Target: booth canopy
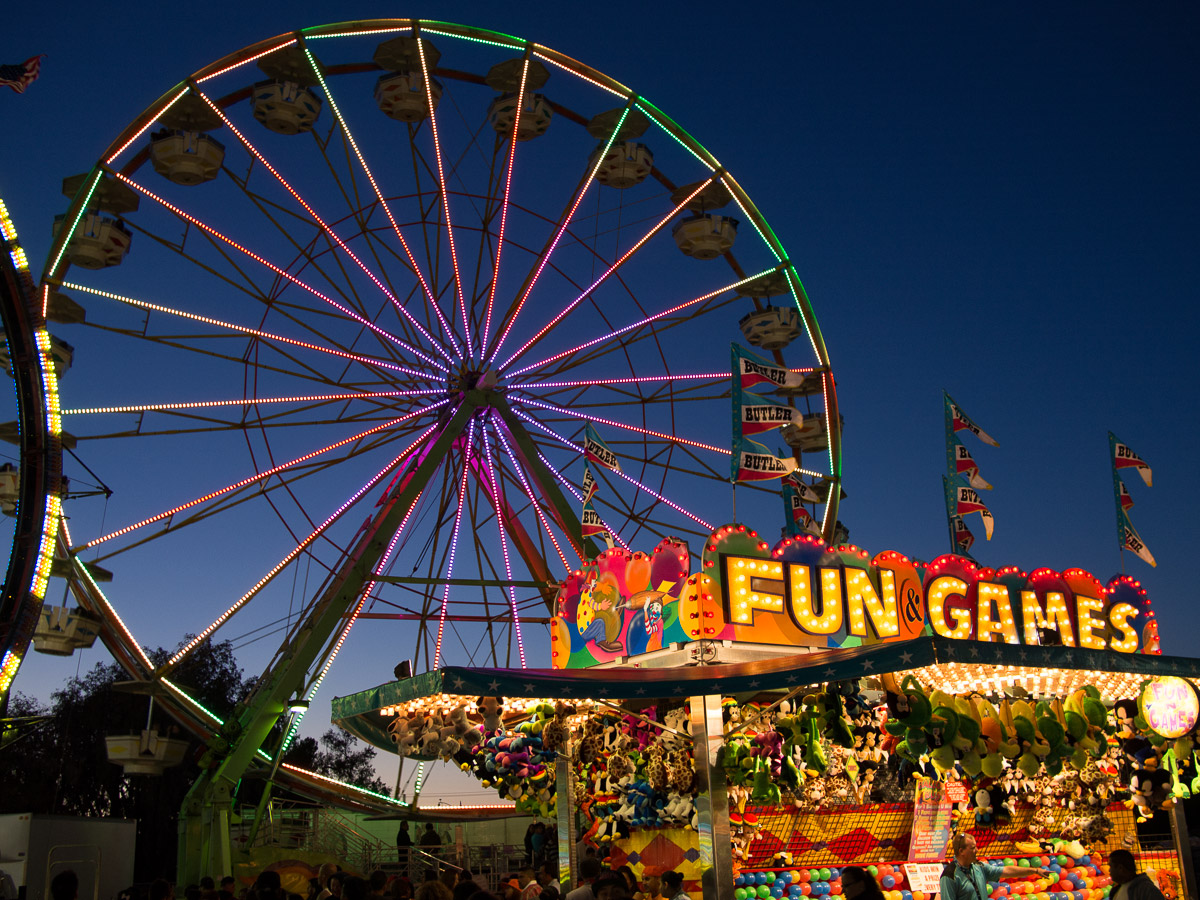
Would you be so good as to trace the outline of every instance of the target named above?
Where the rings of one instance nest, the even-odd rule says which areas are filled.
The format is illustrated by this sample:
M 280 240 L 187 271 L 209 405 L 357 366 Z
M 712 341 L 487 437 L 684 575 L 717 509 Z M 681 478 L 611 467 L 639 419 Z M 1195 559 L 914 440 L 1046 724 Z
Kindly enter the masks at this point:
M 1200 659 L 1091 650 L 1057 646 L 1032 646 L 959 640 L 928 636 L 908 641 L 880 643 L 740 663 L 669 668 L 513 669 L 447 667 L 332 700 L 332 722 L 378 748 L 395 750 L 388 736 L 389 718 L 380 711 L 426 698 L 436 698 L 441 704 L 473 703 L 478 696 L 498 696 L 523 701 L 542 699 L 630 701 L 683 698 L 706 694 L 742 695 L 774 690 L 788 690 L 840 680 L 915 675 L 923 684 L 951 692 L 1028 693 L 1063 696 L 1086 683 L 1096 686 L 1107 701 L 1133 696 L 1144 678 L 1171 675 L 1192 679 L 1200 678 Z

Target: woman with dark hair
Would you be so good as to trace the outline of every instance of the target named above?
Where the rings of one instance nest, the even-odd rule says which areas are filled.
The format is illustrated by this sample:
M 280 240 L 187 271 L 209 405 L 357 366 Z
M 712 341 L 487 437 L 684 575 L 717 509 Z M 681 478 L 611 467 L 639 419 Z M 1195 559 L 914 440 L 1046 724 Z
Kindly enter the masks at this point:
M 639 885 L 635 874 L 630 866 L 626 864 L 619 867 L 616 871 L 625 881 L 627 896 L 632 898 L 638 891 Z
M 885 900 L 882 890 L 876 879 L 863 869 L 856 866 L 850 866 L 841 869 L 841 883 L 843 896 L 850 900 Z

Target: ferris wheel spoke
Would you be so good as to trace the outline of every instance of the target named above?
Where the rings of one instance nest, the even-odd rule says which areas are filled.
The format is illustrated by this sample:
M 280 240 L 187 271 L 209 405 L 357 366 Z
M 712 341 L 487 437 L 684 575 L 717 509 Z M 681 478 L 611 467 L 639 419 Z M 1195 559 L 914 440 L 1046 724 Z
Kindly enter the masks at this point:
M 645 491 L 656 499 L 667 505 L 711 531 L 713 526 L 698 516 L 671 500 L 654 491 L 637 480 L 622 472 L 615 472 L 616 475 L 638 488 Z M 584 449 L 545 426 L 537 420 L 518 410 L 513 410 L 514 415 L 530 423 L 556 440 L 582 456 Z
M 485 427 L 481 429 L 484 449 L 483 464 L 485 479 L 483 486 L 491 501 L 503 555 L 505 577 L 511 583 L 513 576 L 508 547 L 508 531 L 517 531 L 514 540 L 531 573 L 550 581 L 549 572 L 544 560 L 535 550 L 516 513 L 508 504 L 496 475 L 499 460 L 493 450 Z M 526 664 L 525 654 L 516 599 L 516 588 L 510 584 L 507 599 L 513 618 L 513 632 L 517 640 L 522 669 Z
M 63 282 L 62 287 L 87 293 L 150 312 L 157 312 L 209 325 L 245 335 L 269 344 L 283 344 L 338 357 L 367 366 L 389 370 L 433 381 L 429 374 L 417 369 L 412 369 L 381 359 L 348 352 L 344 350 L 312 343 L 190 312 L 70 282 Z
M 450 251 L 459 311 L 460 309 L 464 331 L 465 355 L 472 355 L 472 343 L 468 312 L 464 298 L 463 287 L 452 222 L 442 150 L 437 127 L 435 107 L 432 91 L 432 83 L 423 42 L 418 38 L 416 44 L 420 61 L 428 108 L 428 121 L 433 143 L 443 212 L 445 217 L 447 243 Z
M 71 409 L 60 410 L 62 415 L 79 415 L 109 413 L 126 413 L 160 411 L 164 412 L 223 407 L 238 407 L 290 403 L 317 403 L 321 404 L 353 399 L 404 398 L 433 395 L 442 392 L 431 390 L 416 391 L 397 391 L 361 392 L 321 395 L 300 395 L 289 397 L 263 397 L 227 400 L 185 401 Z M 309 405 L 306 409 L 316 408 Z
M 360 456 L 375 449 L 383 444 L 371 444 L 351 451 L 337 459 L 316 463 L 309 463 L 260 487 L 246 486 L 230 492 L 206 505 L 196 507 L 187 515 L 168 518 L 166 525 L 156 531 L 145 534 L 139 538 L 125 543 L 106 553 L 96 555 L 92 562 L 103 562 L 179 532 L 188 527 L 217 516 L 225 515 L 237 507 L 260 500 L 274 505 L 273 496 L 281 490 L 290 494 L 293 487 L 304 479 L 319 475 L 350 459 Z M 401 439 L 409 434 L 397 435 L 392 440 Z M 288 531 L 295 540 L 296 536 L 289 526 Z
M 643 245 L 657 234 L 682 210 L 714 180 L 712 175 L 674 207 L 670 213 L 661 219 L 599 277 L 574 300 L 568 304 L 519 349 L 507 358 L 498 368 L 503 371 L 507 371 L 508 367 L 552 330 L 573 310 L 623 266 Z
M 572 567 L 568 561 L 541 507 L 525 473 L 521 466 L 517 456 L 513 452 L 506 439 L 502 428 L 497 427 L 495 432 L 500 444 L 509 460 L 511 469 L 516 476 L 525 495 L 529 500 L 532 508 L 543 529 L 543 533 L 549 537 L 566 571 L 570 571 Z M 572 541 L 572 548 L 582 562 L 583 559 L 582 548 L 576 547 Z
M 581 179 L 564 209 L 553 233 L 537 256 L 533 267 L 527 275 L 517 296 L 498 325 L 498 335 L 491 349 L 485 353 L 489 365 L 495 360 L 534 287 L 548 263 L 555 249 L 566 232 L 587 191 L 594 181 L 599 168 L 617 136 L 635 102 L 635 98 L 631 97 L 611 131 L 600 153 Z
M 713 381 L 730 378 L 730 371 L 718 372 L 679 374 L 668 373 L 659 375 L 620 377 L 550 381 L 529 381 L 514 383 L 510 387 L 528 392 L 536 389 L 555 390 L 582 387 L 603 387 L 615 390 L 623 389 L 631 385 L 696 381 Z
M 340 109 L 319 65 L 308 48 L 304 47 L 311 69 L 321 85 L 344 137 L 350 146 L 370 184 L 379 205 L 382 209 L 404 253 L 410 269 L 419 282 L 428 305 L 434 312 L 439 321 L 444 335 L 457 359 L 461 361 L 464 355 L 462 348 L 436 302 L 428 280 L 421 270 L 397 222 L 361 149 Z M 431 345 L 439 343 L 411 314 L 402 303 L 397 307 L 429 341 Z
M 589 415 L 528 398 L 514 398 L 521 404 L 551 411 L 565 416 L 623 429 L 676 444 L 691 446 L 727 456 L 732 455 L 729 448 L 703 443 L 679 436 L 647 429 L 602 417 Z
M 678 304 L 660 312 L 646 316 L 629 324 L 603 334 L 540 361 L 509 372 L 508 377 L 512 378 L 540 369 L 560 360 L 564 361 L 559 369 L 569 369 L 580 363 L 576 355 L 583 351 L 652 325 L 659 324 L 654 330 L 659 335 L 665 329 L 690 321 L 692 317 L 713 311 L 734 300 L 737 296 L 729 296 L 709 306 L 708 302 L 734 291 L 742 285 L 767 272 L 748 278 L 744 278 L 685 302 Z M 648 334 L 636 335 L 620 342 L 625 348 Z M 547 373 L 553 375 L 558 371 Z
M 432 358 L 410 346 L 406 342 L 322 293 L 282 268 L 250 250 L 136 182 L 120 172 L 111 172 L 114 176 L 129 186 L 163 206 L 180 218 L 255 260 L 282 278 L 300 288 L 374 332 L 381 337 L 392 342 L 443 372 L 449 371 L 446 367 Z
M 375 427 L 308 453 L 238 481 L 180 505 L 156 514 L 141 521 L 93 539 L 78 549 L 88 549 L 106 541 L 170 517 L 178 513 L 245 486 L 262 481 L 282 471 L 305 462 L 325 453 L 358 441 L 369 435 L 401 423 L 411 418 L 426 414 L 447 404 L 450 400 L 442 400 Z
M 530 52 L 527 48 L 523 64 L 512 128 L 509 137 L 509 154 L 506 168 L 504 194 L 501 207 L 501 218 L 491 285 L 486 306 L 486 311 L 481 343 L 481 352 L 485 350 L 484 345 L 491 332 L 491 322 L 496 292 L 498 286 L 501 268 L 501 259 L 504 247 L 513 173 L 516 155 L 517 138 L 521 113 L 524 105 L 526 85 L 530 62 Z M 524 656 L 522 648 L 522 667 L 524 667 Z

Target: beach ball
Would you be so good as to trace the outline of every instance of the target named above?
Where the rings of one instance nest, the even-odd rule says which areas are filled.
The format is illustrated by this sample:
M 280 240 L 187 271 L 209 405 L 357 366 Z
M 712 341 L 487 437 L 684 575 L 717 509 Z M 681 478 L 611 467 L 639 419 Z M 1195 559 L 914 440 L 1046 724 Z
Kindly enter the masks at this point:
M 889 890 L 895 886 L 895 879 L 891 874 L 882 876 L 881 883 L 883 888 Z

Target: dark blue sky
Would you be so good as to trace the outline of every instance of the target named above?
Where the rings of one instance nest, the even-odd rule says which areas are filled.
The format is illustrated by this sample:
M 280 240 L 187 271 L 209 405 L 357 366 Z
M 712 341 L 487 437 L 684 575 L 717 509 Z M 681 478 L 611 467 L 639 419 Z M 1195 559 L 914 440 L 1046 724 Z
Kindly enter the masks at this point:
M 845 421 L 845 502 L 842 515 L 854 542 L 874 552 L 892 548 L 926 560 L 948 549 L 940 479 L 944 466 L 941 391 L 946 388 L 1001 446 L 969 445 L 994 491 L 985 496 L 996 518 L 995 539 L 975 549 L 985 564 L 1087 568 L 1103 580 L 1119 569 L 1105 432 L 1112 429 L 1153 465 L 1155 488 L 1132 481 L 1134 523 L 1160 563 L 1156 570 L 1127 558 L 1127 570 L 1144 580 L 1163 622 L 1164 652 L 1188 654 L 1194 582 L 1197 414 L 1194 385 L 1200 207 L 1197 38 L 1200 13 L 1194 4 L 749 4 L 674 3 L 592 6 L 432 2 L 422 7 L 375 3 L 343 7 L 339 18 L 411 15 L 474 24 L 538 41 L 603 71 L 640 92 L 694 135 L 738 179 L 788 248 L 815 307 L 832 359 Z M 69 2 L 51 14 L 30 3 L 7 8 L 0 48 L 3 63 L 45 52 L 41 79 L 23 95 L 0 93 L 0 189 L 37 269 L 49 246 L 51 218 L 67 204 L 58 191 L 62 176 L 86 170 L 121 129 L 158 96 L 199 67 L 263 37 L 333 20 L 329 5 L 298 1 L 286 7 L 124 5 L 117 12 Z M 392 663 L 343 664 L 335 694 L 387 680 Z M 39 695 L 75 666 L 36 660 L 16 686 Z M 709 433 L 714 442 L 728 441 L 724 420 Z M 752 524 L 773 535 L 773 512 Z M 169 632 L 150 633 L 147 643 L 173 643 Z

